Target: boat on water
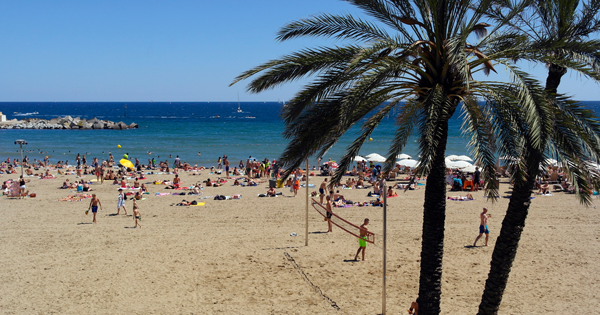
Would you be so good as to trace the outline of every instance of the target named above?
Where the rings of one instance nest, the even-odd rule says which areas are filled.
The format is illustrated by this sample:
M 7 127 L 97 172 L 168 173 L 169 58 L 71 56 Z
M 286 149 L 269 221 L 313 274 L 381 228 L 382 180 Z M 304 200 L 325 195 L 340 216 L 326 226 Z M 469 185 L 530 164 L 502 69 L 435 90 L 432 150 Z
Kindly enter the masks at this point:
M 220 116 L 218 115 L 214 115 L 216 116 L 210 116 L 210 118 L 220 118 Z
M 257 117 L 249 116 L 244 117 L 247 119 L 254 119 Z
M 239 96 L 239 92 L 238 94 L 238 104 L 237 113 L 241 113 L 243 112 L 240 106 Z

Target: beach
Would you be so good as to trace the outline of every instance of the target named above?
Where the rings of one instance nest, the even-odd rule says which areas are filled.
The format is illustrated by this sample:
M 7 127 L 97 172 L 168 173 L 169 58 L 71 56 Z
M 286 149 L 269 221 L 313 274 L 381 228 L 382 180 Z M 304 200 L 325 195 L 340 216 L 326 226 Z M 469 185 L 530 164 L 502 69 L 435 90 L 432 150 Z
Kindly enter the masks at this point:
M 119 187 L 108 182 L 91 185 L 104 207 L 98 211 L 98 224 L 92 224 L 92 213 L 85 215 L 90 199 L 63 203 L 57 200 L 77 192 L 58 188 L 66 178 L 75 179 L 74 175 L 60 175 L 55 179 L 32 178 L 26 187 L 38 197 L 19 200 L 0 196 L 0 313 L 9 314 L 380 314 L 382 302 L 382 247 L 383 207 L 353 207 L 333 209 L 339 216 L 357 225 L 370 218 L 369 230 L 375 233 L 375 245 L 367 244 L 366 262 L 352 261 L 359 245 L 357 238 L 336 227 L 329 234 L 322 216 L 310 206 L 308 246 L 305 246 L 305 187 L 295 199 L 288 188 L 277 189 L 285 194 L 276 198 L 258 198 L 268 190 L 268 182 L 252 187 L 232 186 L 231 179 L 221 187 L 204 187 L 202 196 L 156 196 L 155 193 L 173 193 L 162 185 L 147 185 L 151 194 L 139 202 L 142 228 L 133 228 L 131 199 L 126 201 L 128 215 L 115 215 Z M 550 196 L 535 195 L 500 310 L 500 314 L 553 314 L 590 312 L 600 304 L 597 287 L 600 279 L 598 209 L 581 206 L 575 196 L 557 192 Z M 482 191 L 473 192 L 474 201 L 447 201 L 446 231 L 442 295 L 442 314 L 476 314 L 487 275 L 492 252 L 509 200 L 504 197 L 495 203 L 487 202 Z M 398 197 L 388 199 L 387 272 L 387 314 L 404 314 L 411 301 L 417 297 L 418 290 L 424 185 L 417 190 L 398 193 Z M 489 207 L 490 247 L 470 247 L 478 233 L 479 216 L 482 207 Z M 356 202 L 371 200 L 366 189 L 339 190 L 346 198 Z M 205 170 L 198 176 L 180 173 L 184 186 L 219 176 Z M 171 206 L 183 199 L 205 202 L 204 206 Z M 239 200 L 200 199 L 200 197 L 242 194 Z M 147 181 L 173 179 L 173 175 L 148 175 Z M 499 192 L 505 197 L 510 190 L 504 178 Z M 310 177 L 310 182 L 318 186 L 324 177 Z M 467 192 L 448 192 L 448 196 L 463 195 Z M 0 180 L 19 177 L 4 174 Z

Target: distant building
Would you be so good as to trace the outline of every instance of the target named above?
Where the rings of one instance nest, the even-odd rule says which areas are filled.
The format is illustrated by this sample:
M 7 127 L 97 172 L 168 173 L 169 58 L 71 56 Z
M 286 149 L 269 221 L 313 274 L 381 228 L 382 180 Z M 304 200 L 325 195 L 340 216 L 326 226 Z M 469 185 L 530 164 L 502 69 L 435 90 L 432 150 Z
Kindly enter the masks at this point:
M 1 113 L 3 112 L 0 112 L 0 122 L 5 122 L 6 120 L 6 116 Z

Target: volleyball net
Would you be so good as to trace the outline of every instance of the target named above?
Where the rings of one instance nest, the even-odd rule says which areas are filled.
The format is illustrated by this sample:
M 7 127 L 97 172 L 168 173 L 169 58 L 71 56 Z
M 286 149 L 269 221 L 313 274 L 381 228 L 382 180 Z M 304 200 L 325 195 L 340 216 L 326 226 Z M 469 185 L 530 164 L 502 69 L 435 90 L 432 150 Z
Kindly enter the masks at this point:
M 347 221 L 335 214 L 335 213 L 331 212 L 331 222 L 335 225 L 341 229 L 354 236 L 358 238 L 360 237 L 360 227 L 353 224 Z M 313 208 L 318 212 L 324 217 L 327 218 L 327 213 L 329 212 L 326 207 L 321 204 L 313 199 L 311 199 Z M 375 234 L 369 231 L 366 231 L 366 241 L 370 243 L 374 244 Z

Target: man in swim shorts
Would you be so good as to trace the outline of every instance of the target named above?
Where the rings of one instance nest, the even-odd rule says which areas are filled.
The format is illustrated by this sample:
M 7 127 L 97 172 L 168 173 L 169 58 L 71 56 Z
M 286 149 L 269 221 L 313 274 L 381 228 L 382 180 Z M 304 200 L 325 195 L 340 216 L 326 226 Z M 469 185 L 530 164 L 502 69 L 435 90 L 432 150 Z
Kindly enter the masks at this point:
M 326 206 L 327 212 L 326 217 L 327 215 L 326 220 L 328 223 L 328 232 L 332 232 L 332 224 L 331 220 L 332 216 L 332 210 L 333 206 L 332 205 L 332 201 L 330 196 L 326 196 L 327 203 Z
M 488 246 L 489 233 L 489 229 L 487 225 L 488 218 L 491 217 L 491 214 L 487 214 L 488 209 L 484 207 L 483 211 L 480 215 L 480 219 L 479 234 L 474 243 L 473 246 L 474 247 L 476 246 L 477 242 L 482 236 L 484 233 L 486 236 L 485 241 L 485 245 L 483 246 Z
M 354 261 L 358 260 L 358 256 L 361 251 L 362 251 L 362 261 L 365 261 L 365 252 L 367 244 L 366 239 L 367 241 L 367 234 L 368 230 L 366 226 L 369 222 L 369 218 L 365 218 L 364 221 L 363 225 L 360 226 L 360 227 L 359 248 L 355 256 Z
M 224 156 L 223 159 L 223 166 L 225 167 L 226 177 L 228 179 L 229 179 L 229 175 L 230 163 L 227 156 Z
M 323 203 L 323 199 L 325 195 L 325 191 L 327 184 L 327 178 L 325 178 L 321 184 L 319 189 L 320 197 L 320 201 L 321 205 Z
M 96 221 L 96 216 L 98 208 L 99 205 L 102 211 L 101 201 L 96 197 L 96 194 L 92 194 L 92 198 L 89 207 L 87 212 L 86 210 L 86 215 L 91 208 L 93 215 L 93 222 L 95 225 Z

